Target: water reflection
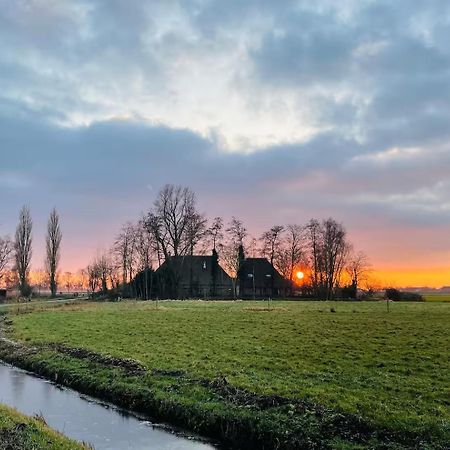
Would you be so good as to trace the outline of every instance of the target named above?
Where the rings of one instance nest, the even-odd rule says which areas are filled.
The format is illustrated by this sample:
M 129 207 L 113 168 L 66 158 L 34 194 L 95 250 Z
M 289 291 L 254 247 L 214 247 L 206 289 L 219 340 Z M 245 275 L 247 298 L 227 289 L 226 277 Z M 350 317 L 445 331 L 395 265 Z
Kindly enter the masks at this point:
M 117 408 L 102 404 L 69 389 L 61 388 L 45 380 L 33 376 L 16 368 L 0 363 L 0 402 L 13 407 L 25 414 L 30 415 L 41 412 L 50 426 L 77 440 L 91 443 L 98 450 L 210 450 L 214 448 L 212 445 L 179 436 L 155 426 L 151 423 Z

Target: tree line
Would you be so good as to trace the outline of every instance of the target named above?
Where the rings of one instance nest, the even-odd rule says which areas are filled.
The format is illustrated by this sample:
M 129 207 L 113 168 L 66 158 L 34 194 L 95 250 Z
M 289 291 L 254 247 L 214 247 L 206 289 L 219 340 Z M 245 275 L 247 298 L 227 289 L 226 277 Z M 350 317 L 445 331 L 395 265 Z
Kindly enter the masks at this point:
M 0 283 L 5 283 L 8 274 L 12 274 L 12 280 L 8 280 L 10 283 L 17 284 L 21 296 L 27 297 L 31 295 L 32 289 L 29 277 L 30 273 L 31 265 L 33 238 L 33 223 L 30 210 L 28 206 L 23 206 L 20 212 L 18 224 L 16 228 L 14 239 L 8 236 L 0 236 Z M 60 224 L 60 219 L 56 209 L 53 209 L 48 218 L 46 239 L 45 276 L 53 298 L 56 294 L 57 290 L 57 277 L 60 260 L 62 234 Z
M 354 296 L 371 267 L 365 254 L 354 250 L 343 225 L 332 218 L 320 220 L 312 219 L 302 224 L 274 225 L 257 237 L 251 236 L 241 219 L 234 217 L 227 221 L 222 217 L 215 217 L 209 220 L 198 208 L 196 195 L 190 188 L 168 184 L 159 191 L 151 208 L 135 221 L 123 224 L 109 249 L 97 253 L 89 265 L 79 273 L 80 285 L 92 292 L 116 289 L 128 285 L 138 273 L 148 270 L 155 270 L 164 262 L 175 256 L 214 254 L 232 280 L 235 293 L 240 267 L 245 257 L 263 257 L 268 259 L 272 265 L 289 283 L 292 295 L 296 284 L 298 272 L 305 276 L 301 283 L 317 298 L 332 299 L 345 280 L 348 296 Z M 7 236 L 0 237 L 0 284 L 4 284 L 9 273 L 13 273 L 13 282 L 17 285 L 22 296 L 29 296 L 31 292 L 30 277 L 33 237 L 33 223 L 29 207 L 24 206 L 20 212 L 14 240 Z M 62 235 L 59 213 L 53 208 L 47 222 L 45 268 L 40 274 L 39 287 L 43 284 L 50 288 L 51 295 L 55 297 L 58 287 L 58 273 L 60 261 Z M 70 286 L 71 273 L 67 273 L 65 285 Z
M 116 289 L 131 282 L 137 273 L 147 270 L 154 270 L 173 256 L 216 254 L 222 267 L 231 276 L 235 290 L 241 264 L 245 257 L 265 257 L 290 283 L 292 295 L 296 281 L 297 272 L 304 274 L 303 284 L 308 286 L 314 296 L 326 299 L 333 298 L 345 279 L 347 284 L 348 296 L 354 296 L 370 268 L 367 256 L 362 252 L 355 251 L 342 224 L 331 218 L 320 220 L 312 219 L 303 224 L 274 225 L 257 237 L 252 237 L 241 219 L 234 217 L 227 221 L 222 217 L 216 217 L 210 220 L 198 209 L 196 195 L 190 188 L 168 184 L 160 190 L 150 209 L 134 222 L 127 222 L 121 227 L 109 250 L 98 253 L 86 269 L 90 291 Z

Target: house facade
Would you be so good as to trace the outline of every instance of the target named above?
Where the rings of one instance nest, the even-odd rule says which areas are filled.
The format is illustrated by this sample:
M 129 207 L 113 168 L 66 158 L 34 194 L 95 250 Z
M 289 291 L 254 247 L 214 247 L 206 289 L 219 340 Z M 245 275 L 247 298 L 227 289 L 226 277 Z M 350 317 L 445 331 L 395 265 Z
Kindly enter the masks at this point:
M 284 278 L 266 258 L 246 258 L 241 263 L 238 275 L 238 296 L 241 298 L 274 298 L 286 295 L 289 289 L 289 281 Z

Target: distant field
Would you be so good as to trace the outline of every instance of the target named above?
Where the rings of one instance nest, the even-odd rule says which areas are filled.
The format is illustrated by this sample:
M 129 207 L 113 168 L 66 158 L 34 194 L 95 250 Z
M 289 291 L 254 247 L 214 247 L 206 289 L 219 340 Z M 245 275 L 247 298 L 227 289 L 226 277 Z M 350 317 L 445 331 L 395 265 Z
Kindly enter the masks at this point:
M 13 317 L 16 338 L 33 343 L 62 343 L 74 347 L 82 347 L 116 356 L 138 359 L 149 368 L 185 371 L 195 377 L 213 378 L 219 375 L 224 376 L 231 384 L 257 393 L 307 399 L 348 412 L 359 413 L 374 423 L 389 429 L 444 433 L 450 426 L 450 396 L 448 375 L 450 371 L 450 303 L 391 303 L 389 313 L 384 302 L 363 303 L 275 302 L 271 311 L 265 310 L 265 304 L 256 302 L 216 302 L 166 301 L 156 308 L 154 302 L 133 302 L 75 305 Z
M 426 301 L 431 302 L 450 302 L 450 294 L 445 294 L 434 293 L 430 294 L 424 294 L 424 297 Z

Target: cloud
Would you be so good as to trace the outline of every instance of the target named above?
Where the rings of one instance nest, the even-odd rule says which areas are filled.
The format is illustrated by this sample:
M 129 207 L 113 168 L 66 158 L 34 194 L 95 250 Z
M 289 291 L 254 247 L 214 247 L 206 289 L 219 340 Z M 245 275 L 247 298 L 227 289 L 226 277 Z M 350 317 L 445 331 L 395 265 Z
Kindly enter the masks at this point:
M 56 204 L 66 216 L 68 232 L 81 249 L 106 244 L 121 221 L 130 220 L 150 205 L 158 188 L 166 182 L 191 185 L 198 193 L 202 208 L 212 215 L 241 215 L 257 233 L 274 222 L 304 222 L 312 216 L 334 215 L 348 224 L 357 239 L 369 230 L 383 229 L 386 236 L 404 228 L 406 235 L 418 227 L 427 227 L 434 240 L 443 242 L 441 227 L 449 225 L 450 113 L 450 51 L 445 43 L 450 39 L 449 2 L 434 0 L 414 5 L 409 1 L 258 1 L 212 1 L 128 2 L 114 1 L 40 2 L 0 2 L 0 84 L 0 129 L 1 149 L 0 194 L 10 230 L 21 204 L 30 202 L 36 215 L 37 231 L 44 229 L 46 211 Z M 379 256 L 381 247 L 360 237 L 359 243 Z

